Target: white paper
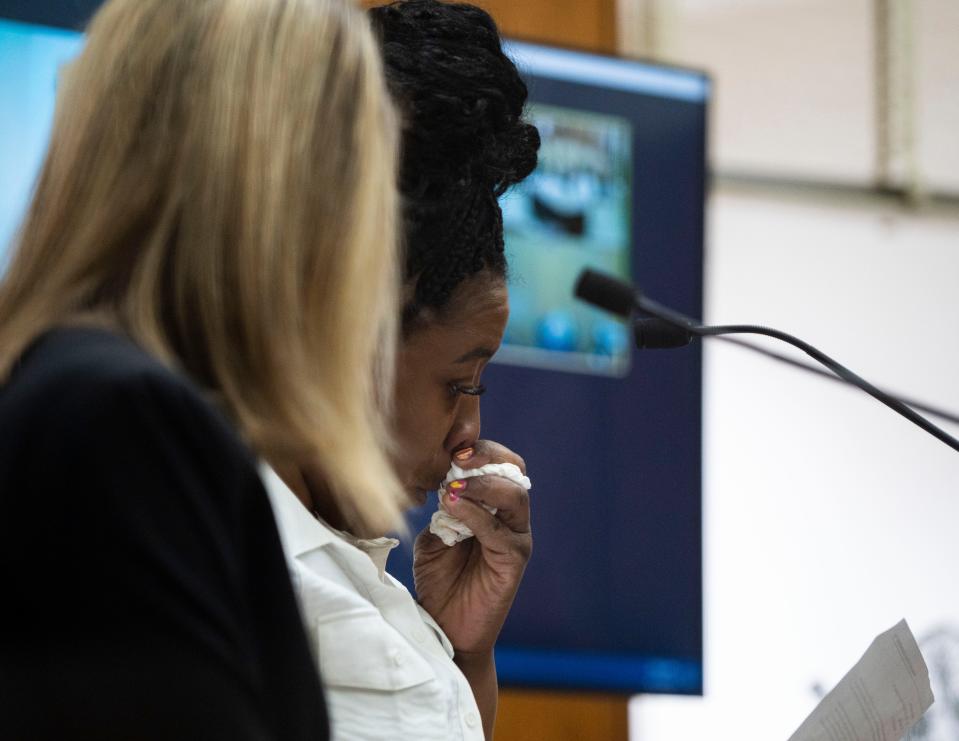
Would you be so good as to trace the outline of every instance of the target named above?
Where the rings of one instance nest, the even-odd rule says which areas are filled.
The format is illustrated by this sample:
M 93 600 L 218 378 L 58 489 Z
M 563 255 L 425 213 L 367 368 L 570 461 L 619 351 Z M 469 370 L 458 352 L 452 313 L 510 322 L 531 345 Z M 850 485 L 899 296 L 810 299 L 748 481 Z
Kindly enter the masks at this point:
M 926 665 L 906 621 L 902 621 L 877 637 L 860 660 L 819 704 L 788 741 L 899 741 L 930 706 L 934 700 Z

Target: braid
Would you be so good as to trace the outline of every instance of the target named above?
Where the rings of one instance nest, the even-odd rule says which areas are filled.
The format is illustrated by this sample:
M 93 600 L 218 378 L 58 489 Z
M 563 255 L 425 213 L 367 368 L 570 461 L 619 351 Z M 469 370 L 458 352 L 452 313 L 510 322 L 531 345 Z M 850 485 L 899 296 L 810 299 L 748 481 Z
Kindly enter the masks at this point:
M 406 326 L 424 309 L 443 310 L 462 281 L 484 270 L 506 277 L 502 215 L 497 198 L 535 169 L 539 142 L 538 131 L 521 117 L 528 92 L 514 64 L 503 52 L 496 25 L 486 12 L 472 5 L 443 3 L 436 0 L 407 0 L 369 10 L 373 26 L 380 40 L 388 83 L 404 118 L 400 179 L 405 233 L 405 280 L 415 286 L 410 303 L 403 310 Z

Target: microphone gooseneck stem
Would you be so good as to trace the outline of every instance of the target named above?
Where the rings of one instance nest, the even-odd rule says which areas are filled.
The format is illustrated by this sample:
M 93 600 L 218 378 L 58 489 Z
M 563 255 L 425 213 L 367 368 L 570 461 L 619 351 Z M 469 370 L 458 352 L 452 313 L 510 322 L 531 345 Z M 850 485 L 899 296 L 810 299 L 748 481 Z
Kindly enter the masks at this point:
M 798 348 L 830 370 L 838 378 L 858 387 L 953 449 L 959 452 L 959 440 L 926 419 L 899 399 L 871 384 L 810 344 L 784 332 L 763 326 L 749 325 L 706 326 L 645 296 L 628 283 L 618 278 L 586 268 L 581 272 L 574 289 L 575 296 L 598 307 L 627 319 L 631 317 L 634 309 L 638 309 L 694 335 L 703 337 L 745 333 L 765 335 L 785 342 Z M 747 343 L 739 343 L 744 346 L 762 352 L 763 350 Z M 684 342 L 674 345 L 660 344 L 659 347 L 678 346 Z
M 881 390 L 815 347 L 796 337 L 776 329 L 757 325 L 730 325 L 708 326 L 700 325 L 687 317 L 637 293 L 636 298 L 637 305 L 642 311 L 669 322 L 698 336 L 702 337 L 735 334 L 756 334 L 771 337 L 787 343 L 799 349 L 827 368 L 840 378 L 858 387 L 865 392 L 953 449 L 959 452 L 959 440 L 937 426 L 898 399 Z
M 846 380 L 823 368 L 771 350 L 767 348 L 732 336 L 722 335 L 713 335 L 713 338 L 723 342 L 745 348 L 779 362 L 818 376 L 824 379 L 837 383 L 848 385 Z M 907 397 L 900 393 L 883 389 L 884 393 L 900 401 L 916 411 L 940 418 L 951 423 L 959 425 L 959 415 L 912 398 Z
M 959 451 L 959 440 L 950 435 L 899 400 L 886 393 L 813 346 L 786 333 L 766 327 L 746 325 L 732 325 L 728 326 L 702 327 L 702 336 L 737 334 L 757 334 L 772 337 L 793 345 L 828 368 L 841 378 L 858 387 L 871 396 L 911 421 L 955 450 Z

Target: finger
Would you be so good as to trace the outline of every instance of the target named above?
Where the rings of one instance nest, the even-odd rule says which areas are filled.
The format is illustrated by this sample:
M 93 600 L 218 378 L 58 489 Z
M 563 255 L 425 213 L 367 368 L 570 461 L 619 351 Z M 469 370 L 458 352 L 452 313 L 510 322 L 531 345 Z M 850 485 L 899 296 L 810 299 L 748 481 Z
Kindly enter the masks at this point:
M 512 531 L 498 517 L 491 514 L 475 503 L 463 497 L 453 499 L 446 493 L 443 497 L 443 508 L 470 528 L 476 540 L 485 552 L 506 558 L 505 562 L 525 566 L 530 557 L 532 549 L 532 538 L 529 532 L 524 533 Z
M 445 550 L 447 547 L 440 538 L 431 531 L 429 523 L 418 533 L 414 542 L 414 548 L 427 553 Z
M 525 476 L 526 472 L 526 465 L 523 458 L 508 448 L 496 442 L 487 440 L 478 440 L 470 447 L 456 451 L 453 455 L 453 462 L 461 468 L 466 469 L 478 468 L 489 463 L 511 463 L 517 466 Z
M 469 527 L 478 541 L 485 547 L 490 547 L 496 550 L 506 550 L 509 545 L 510 538 L 515 535 L 502 521 L 475 502 L 457 495 L 443 494 L 442 499 L 443 509 Z
M 455 481 L 447 485 L 447 491 L 465 499 L 497 509 L 496 516 L 514 532 L 530 532 L 530 501 L 528 492 L 523 487 L 512 481 L 503 477 L 494 475 L 485 475 Z

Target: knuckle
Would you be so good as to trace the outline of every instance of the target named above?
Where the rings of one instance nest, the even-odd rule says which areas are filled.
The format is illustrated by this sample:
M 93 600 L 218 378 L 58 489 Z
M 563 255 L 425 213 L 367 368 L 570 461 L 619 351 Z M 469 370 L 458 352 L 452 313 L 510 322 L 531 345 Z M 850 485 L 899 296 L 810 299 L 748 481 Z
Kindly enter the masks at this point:
M 532 538 L 527 534 L 525 534 L 521 537 L 516 539 L 513 546 L 514 553 L 524 561 L 528 561 L 532 554 Z
M 515 464 L 525 476 L 528 467 L 524 458 L 502 444 L 489 440 L 477 440 L 473 446 L 475 452 L 473 456 L 468 462 L 468 467 L 473 468 L 493 462 L 509 462 Z
M 511 481 L 505 484 L 502 499 L 504 508 L 518 513 L 529 510 L 529 496 L 525 489 Z
M 465 497 L 475 499 L 482 495 L 490 491 L 490 487 L 487 476 L 472 476 L 466 479 L 467 484 L 463 494 Z
M 520 470 L 521 470 L 524 475 L 526 475 L 527 469 L 526 463 L 524 458 L 519 455 L 514 453 L 515 459 L 515 463 Z
M 486 535 L 498 534 L 504 527 L 503 523 L 496 517 L 491 516 L 484 520 L 484 524 L 480 526 L 482 528 Z

